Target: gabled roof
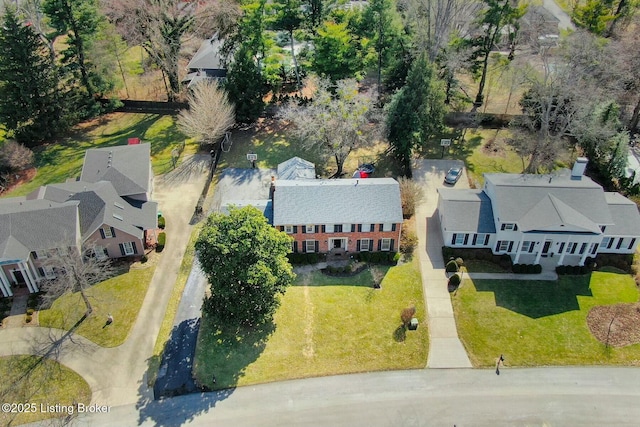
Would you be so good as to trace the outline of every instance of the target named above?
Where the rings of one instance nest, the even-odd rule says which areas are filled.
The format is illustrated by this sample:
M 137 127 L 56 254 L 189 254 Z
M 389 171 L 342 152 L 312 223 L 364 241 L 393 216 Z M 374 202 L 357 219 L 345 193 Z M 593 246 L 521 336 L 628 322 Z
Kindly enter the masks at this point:
M 11 198 L 7 199 L 0 199 L 0 260 L 25 260 L 31 251 L 52 249 L 63 245 L 74 246 L 79 239 L 78 233 L 79 229 L 78 224 L 79 219 L 78 208 L 78 202 L 58 203 L 46 200 L 28 200 L 24 198 Z
M 581 213 L 564 203 L 552 194 L 548 194 L 521 218 L 518 222 L 520 230 L 524 232 L 564 232 L 601 234 L 599 226 Z
M 630 200 L 618 193 L 612 192 L 605 192 L 605 196 L 614 224 L 607 226 L 604 234 L 611 236 L 640 236 L 640 215 L 636 204 Z
M 88 237 L 104 224 L 115 228 L 142 239 L 144 229 L 155 228 L 157 219 L 157 204 L 153 202 L 142 202 L 138 201 L 137 205 L 131 204 L 129 200 L 120 197 L 111 183 L 103 180 L 94 184 L 78 181 L 61 184 L 52 184 L 41 188 L 32 193 L 27 197 L 35 197 L 60 203 L 74 201 L 79 205 L 80 227 L 83 239 Z
M 203 41 L 200 47 L 194 56 L 190 61 L 186 67 L 191 71 L 213 69 L 224 69 L 220 53 L 223 43 L 216 35 L 211 38 Z
M 281 180 L 310 179 L 316 179 L 315 165 L 312 163 L 299 157 L 294 157 L 279 164 L 277 168 L 278 179 Z
M 496 233 L 491 202 L 488 196 L 481 190 L 470 190 L 464 189 L 460 190 L 447 188 L 439 188 L 438 192 L 442 201 L 440 205 L 440 211 L 442 215 L 442 226 L 444 230 L 477 233 Z
M 112 183 L 119 196 L 127 196 L 150 192 L 151 173 L 149 164 L 150 160 L 150 144 L 146 144 L 127 145 L 104 148 L 90 149 L 86 151 L 80 181 L 87 183 L 95 183 L 101 181 L 108 181 Z
M 399 223 L 403 221 L 399 187 L 398 182 L 391 178 L 369 178 L 371 179 L 293 180 L 276 180 L 273 198 L 274 225 L 317 224 L 338 224 Z
M 227 215 L 229 214 L 230 207 L 233 206 L 238 208 L 242 208 L 248 206 L 252 206 L 256 208 L 262 212 L 267 219 L 268 223 L 272 225 L 273 217 L 272 200 L 239 200 L 237 201 L 230 201 L 221 206 L 220 213 Z
M 485 180 L 488 186 L 493 186 L 495 196 L 492 200 L 493 208 L 499 222 L 519 222 L 544 199 L 551 195 L 563 203 L 567 207 L 579 213 L 595 224 L 600 225 L 614 224 L 604 196 L 603 188 L 584 175 L 581 179 L 572 179 L 567 171 L 554 175 L 512 174 L 484 174 Z M 538 206 L 538 217 L 544 217 L 558 215 L 557 206 L 550 203 Z M 529 227 L 538 227 L 534 222 L 530 222 Z

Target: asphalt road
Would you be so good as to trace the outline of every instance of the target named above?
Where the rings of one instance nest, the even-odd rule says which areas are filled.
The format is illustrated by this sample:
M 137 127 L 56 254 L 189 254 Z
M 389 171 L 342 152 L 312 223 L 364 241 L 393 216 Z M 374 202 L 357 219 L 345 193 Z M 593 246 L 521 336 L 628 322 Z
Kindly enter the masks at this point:
M 84 426 L 177 426 L 181 425 L 204 426 L 394 426 L 472 426 L 476 427 L 523 426 L 638 426 L 640 418 L 640 369 L 623 367 L 618 368 L 602 367 L 510 369 L 507 365 L 497 376 L 493 370 L 450 369 L 380 372 L 279 382 L 220 392 L 195 394 L 151 402 L 142 408 L 131 405 L 111 408 L 110 413 L 79 417 L 77 424 Z

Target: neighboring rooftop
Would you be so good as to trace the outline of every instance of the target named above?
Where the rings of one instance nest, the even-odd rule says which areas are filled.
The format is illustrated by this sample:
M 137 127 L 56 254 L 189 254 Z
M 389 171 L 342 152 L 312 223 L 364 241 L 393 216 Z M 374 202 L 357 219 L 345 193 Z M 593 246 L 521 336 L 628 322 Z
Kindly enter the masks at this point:
M 126 145 L 93 149 L 86 150 L 80 181 L 91 183 L 102 181 L 110 181 L 120 197 L 146 193 L 150 191 L 151 172 L 150 167 L 150 144 Z
M 271 224 L 273 223 L 273 206 L 271 200 L 240 200 L 236 201 L 230 201 L 221 206 L 220 213 L 227 215 L 229 214 L 229 208 L 232 206 L 239 208 L 242 208 L 248 206 L 252 206 L 256 208 L 262 212 L 267 219 L 268 223 Z
M 370 179 L 290 180 L 277 180 L 275 184 L 274 199 L 274 225 L 311 224 L 336 224 L 399 223 L 403 221 L 399 187 L 398 182 L 391 178 L 368 178 Z
M 632 201 L 618 193 L 612 192 L 605 192 L 605 196 L 614 224 L 606 227 L 606 234 L 610 235 L 631 236 L 636 236 L 640 235 L 640 218 L 637 205 Z
M 475 233 L 496 233 L 491 202 L 488 196 L 481 190 L 466 189 L 460 190 L 448 188 L 439 188 L 438 191 L 442 200 L 440 211 L 442 215 L 442 226 L 444 230 L 451 230 Z
M 277 168 L 278 180 L 314 179 L 316 178 L 315 165 L 312 163 L 299 157 L 294 157 L 284 162 L 280 163 Z

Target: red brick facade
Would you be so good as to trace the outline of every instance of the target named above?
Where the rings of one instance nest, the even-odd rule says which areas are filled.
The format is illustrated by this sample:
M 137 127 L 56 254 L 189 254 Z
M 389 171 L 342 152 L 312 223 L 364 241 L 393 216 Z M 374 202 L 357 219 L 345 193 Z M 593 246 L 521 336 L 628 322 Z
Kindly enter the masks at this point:
M 363 227 L 354 226 L 355 231 L 348 230 L 339 232 L 322 232 L 322 225 L 317 225 L 313 228 L 319 232 L 306 233 L 306 226 L 301 225 L 294 226 L 294 233 L 287 233 L 295 239 L 293 251 L 298 253 L 313 252 L 326 253 L 331 251 L 332 249 L 343 250 L 347 252 L 361 252 L 366 244 L 362 244 L 362 239 L 370 239 L 369 252 L 375 252 L 386 249 L 382 247 L 382 239 L 390 239 L 388 251 L 394 252 L 398 250 L 401 228 L 401 224 L 398 223 L 393 226 L 394 230 L 390 231 L 381 231 L 381 224 L 374 224 L 374 231 L 357 231 Z M 306 251 L 306 240 L 311 240 L 316 242 L 314 251 Z M 341 239 L 339 246 L 336 246 L 335 239 Z M 278 229 L 285 231 L 285 226 L 279 226 Z

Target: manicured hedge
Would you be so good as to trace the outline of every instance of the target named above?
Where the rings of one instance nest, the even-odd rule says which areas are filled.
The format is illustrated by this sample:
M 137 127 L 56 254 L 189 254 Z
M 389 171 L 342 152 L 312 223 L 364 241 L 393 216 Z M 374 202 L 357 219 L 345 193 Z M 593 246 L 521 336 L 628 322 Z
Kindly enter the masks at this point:
M 162 232 L 158 234 L 156 249 L 156 252 L 160 252 L 164 249 L 166 242 L 166 233 L 164 232 Z
M 556 273 L 559 275 L 583 275 L 589 273 L 590 268 L 586 266 L 570 265 L 561 265 L 556 267 Z
M 513 273 L 518 274 L 540 274 L 542 271 L 542 266 L 539 264 L 513 264 L 512 269 Z
M 459 286 L 461 279 L 459 275 L 457 274 L 455 274 L 450 277 L 448 282 L 448 286 L 453 288 Z
M 447 262 L 445 269 L 446 272 L 457 272 L 459 271 L 459 267 L 455 260 L 449 260 L 451 261 Z
M 163 216 L 159 216 L 157 221 L 158 227 L 158 228 L 163 229 L 164 229 L 166 225 L 166 221 L 164 217 Z
M 355 255 L 355 257 L 358 261 L 370 263 L 385 264 L 393 264 L 397 263 L 400 258 L 400 254 L 397 252 L 360 252 Z

